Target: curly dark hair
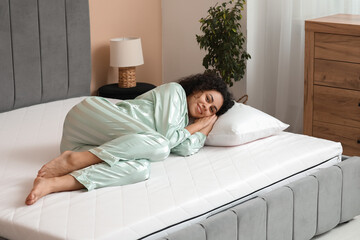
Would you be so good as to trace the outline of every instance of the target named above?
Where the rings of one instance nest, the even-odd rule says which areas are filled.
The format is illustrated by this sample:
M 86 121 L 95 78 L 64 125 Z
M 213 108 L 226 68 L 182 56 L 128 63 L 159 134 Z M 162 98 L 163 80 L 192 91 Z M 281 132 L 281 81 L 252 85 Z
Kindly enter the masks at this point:
M 195 92 L 200 91 L 205 91 L 214 90 L 220 92 L 223 97 L 224 101 L 222 107 L 217 111 L 216 115 L 219 116 L 223 114 L 229 110 L 234 104 L 232 94 L 228 90 L 226 83 L 217 75 L 213 73 L 206 73 L 200 74 L 193 75 L 180 79 L 178 83 L 182 86 L 186 93 L 186 96 L 188 96 Z

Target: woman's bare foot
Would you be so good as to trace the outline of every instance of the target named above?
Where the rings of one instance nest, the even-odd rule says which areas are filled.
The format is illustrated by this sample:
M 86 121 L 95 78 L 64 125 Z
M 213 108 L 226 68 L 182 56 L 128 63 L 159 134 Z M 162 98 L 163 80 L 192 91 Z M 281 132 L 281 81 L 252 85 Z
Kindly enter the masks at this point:
M 65 151 L 58 157 L 45 164 L 38 172 L 37 178 L 38 177 L 43 177 L 48 178 L 62 176 L 71 172 L 75 170 L 72 170 L 74 167 L 71 161 L 70 160 L 72 152 L 70 151 Z
M 45 178 L 37 177 L 34 181 L 33 187 L 31 191 L 26 199 L 25 203 L 28 205 L 30 205 L 34 204 L 37 200 L 46 195 L 52 192 L 51 187 L 51 181 L 53 181 L 53 179 L 51 178 Z
M 73 176 L 69 175 L 64 176 L 52 178 L 47 178 L 37 177 L 34 181 L 33 187 L 26 199 L 25 202 L 28 206 L 33 204 L 41 198 L 51 193 L 57 192 L 68 191 L 78 190 L 84 188 L 84 186 L 76 180 Z
M 45 164 L 38 172 L 38 177 L 50 178 L 63 176 L 69 173 L 79 169 L 84 168 L 91 165 L 102 162 L 102 160 L 97 157 L 93 154 L 89 152 L 78 152 L 66 151 L 58 157 Z

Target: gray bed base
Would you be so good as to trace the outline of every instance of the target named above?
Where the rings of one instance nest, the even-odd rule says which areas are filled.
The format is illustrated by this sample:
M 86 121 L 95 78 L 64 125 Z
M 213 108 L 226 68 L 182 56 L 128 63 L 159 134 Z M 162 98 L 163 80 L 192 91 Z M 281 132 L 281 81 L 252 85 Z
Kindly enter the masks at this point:
M 168 235 L 160 240 L 183 240 L 187 239 L 198 240 L 289 240 L 308 240 L 315 236 L 326 232 L 340 224 L 348 221 L 360 214 L 360 157 L 352 157 L 336 165 L 322 169 L 315 173 L 284 186 L 233 207 L 210 217 L 200 222 Z

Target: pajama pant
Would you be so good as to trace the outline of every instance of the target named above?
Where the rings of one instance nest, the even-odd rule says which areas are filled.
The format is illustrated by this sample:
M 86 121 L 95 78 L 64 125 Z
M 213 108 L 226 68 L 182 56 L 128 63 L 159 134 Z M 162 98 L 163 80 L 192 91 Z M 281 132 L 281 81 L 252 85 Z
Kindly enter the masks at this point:
M 129 184 L 138 182 L 148 179 L 150 172 L 150 161 L 158 161 L 166 159 L 170 152 L 169 145 L 169 141 L 162 135 L 150 127 L 141 122 L 140 118 L 135 118 L 128 112 L 121 111 L 118 106 L 111 104 L 107 100 L 96 97 L 91 97 L 84 100 L 71 109 L 67 115 L 64 123 L 63 136 L 61 143 L 61 153 L 67 150 L 76 151 L 89 151 L 105 162 L 103 162 L 69 173 L 74 177 L 89 190 L 109 186 L 116 186 Z

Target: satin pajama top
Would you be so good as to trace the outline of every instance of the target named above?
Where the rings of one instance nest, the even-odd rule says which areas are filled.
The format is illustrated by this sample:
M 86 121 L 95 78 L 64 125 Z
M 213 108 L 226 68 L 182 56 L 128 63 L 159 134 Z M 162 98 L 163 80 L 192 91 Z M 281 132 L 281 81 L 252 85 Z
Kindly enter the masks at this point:
M 171 152 L 180 155 L 185 156 L 193 154 L 199 151 L 204 145 L 206 137 L 203 133 L 198 132 L 192 135 L 185 128 L 189 123 L 186 95 L 185 90 L 177 83 L 166 83 L 140 96 L 133 100 L 120 101 L 117 105 L 120 110 L 140 121 L 164 136 L 169 140 L 169 145 Z
M 177 83 L 167 83 L 169 84 L 164 84 L 140 96 L 133 100 L 128 100 L 122 101 L 116 104 L 119 108 L 119 110 L 151 128 L 162 135 L 169 140 L 169 147 L 172 153 L 184 156 L 192 155 L 200 150 L 204 145 L 206 139 L 205 135 L 199 132 L 195 133 L 192 136 L 185 128 L 189 122 L 186 95 L 185 90 Z

